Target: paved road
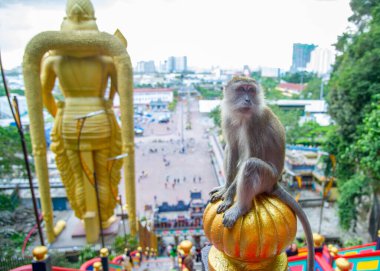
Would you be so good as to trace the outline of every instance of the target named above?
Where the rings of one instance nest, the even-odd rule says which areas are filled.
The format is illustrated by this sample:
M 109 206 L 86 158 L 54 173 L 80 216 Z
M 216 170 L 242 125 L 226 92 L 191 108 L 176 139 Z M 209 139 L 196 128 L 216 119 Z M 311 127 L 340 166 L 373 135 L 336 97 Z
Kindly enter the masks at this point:
M 173 204 L 180 200 L 189 201 L 190 190 L 194 189 L 198 189 L 202 191 L 203 197 L 206 201 L 208 192 L 214 187 L 218 185 L 209 154 L 209 141 L 207 137 L 206 130 L 209 126 L 209 122 L 208 118 L 200 114 L 198 108 L 198 101 L 191 97 L 188 105 L 186 101 L 179 102 L 176 109 L 169 123 L 157 123 L 143 124 L 145 131 L 144 136 L 135 138 L 136 146 L 135 154 L 137 210 L 141 214 L 146 204 L 152 204 L 155 200 L 159 204 L 166 200 L 169 204 Z M 185 124 L 189 119 L 191 124 L 191 129 L 186 130 L 186 124 L 182 127 L 182 119 Z M 121 194 L 124 194 L 124 182 L 122 181 L 119 187 Z M 174 178 L 181 180 L 173 186 Z M 185 146 L 185 153 L 179 153 L 183 146 Z M 182 142 L 182 129 L 184 133 Z M 164 164 L 169 162 L 169 166 Z

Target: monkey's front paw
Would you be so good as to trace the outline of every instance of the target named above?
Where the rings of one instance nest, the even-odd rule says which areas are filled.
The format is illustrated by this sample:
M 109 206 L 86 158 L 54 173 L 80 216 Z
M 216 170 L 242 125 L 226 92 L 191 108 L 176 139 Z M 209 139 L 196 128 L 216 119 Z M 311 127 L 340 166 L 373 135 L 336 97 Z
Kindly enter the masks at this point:
M 222 189 L 212 195 L 210 200 L 213 204 L 214 203 L 218 201 L 223 198 L 223 196 L 226 191 L 225 187 L 224 189 L 223 187 Z
M 225 212 L 226 210 L 232 206 L 233 202 L 232 200 L 225 198 L 223 202 L 218 206 L 217 211 L 218 214 Z
M 232 228 L 235 223 L 237 220 L 242 214 L 242 213 L 239 207 L 235 204 L 235 205 L 225 212 L 223 219 L 223 223 L 226 228 Z
M 223 189 L 224 189 L 225 186 L 220 186 L 213 188 L 209 193 L 210 197 L 211 196 L 216 193 Z

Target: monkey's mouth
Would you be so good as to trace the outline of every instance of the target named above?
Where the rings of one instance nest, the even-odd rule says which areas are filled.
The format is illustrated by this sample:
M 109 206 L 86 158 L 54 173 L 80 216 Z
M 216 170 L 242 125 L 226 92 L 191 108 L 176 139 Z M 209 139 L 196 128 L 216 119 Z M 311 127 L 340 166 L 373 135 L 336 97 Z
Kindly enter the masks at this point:
M 249 113 L 251 113 L 249 112 L 253 109 L 252 108 L 251 106 L 243 106 L 245 107 L 241 107 L 237 110 L 241 113 L 245 113 L 243 114 Z

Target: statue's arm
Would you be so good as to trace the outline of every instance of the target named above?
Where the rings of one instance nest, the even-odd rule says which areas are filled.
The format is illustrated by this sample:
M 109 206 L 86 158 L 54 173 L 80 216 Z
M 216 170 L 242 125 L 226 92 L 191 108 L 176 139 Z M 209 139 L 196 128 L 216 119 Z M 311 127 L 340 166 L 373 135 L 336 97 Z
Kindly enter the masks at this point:
M 108 73 L 110 77 L 111 81 L 110 88 L 109 100 L 113 100 L 115 95 L 117 91 L 117 76 L 115 66 L 112 60 L 111 60 L 108 65 Z
M 57 107 L 56 102 L 52 93 L 55 84 L 56 74 L 54 70 L 54 59 L 50 57 L 46 57 L 48 58 L 43 59 L 42 63 L 41 72 L 41 82 L 43 101 L 44 105 L 52 116 L 55 117 L 57 111 Z

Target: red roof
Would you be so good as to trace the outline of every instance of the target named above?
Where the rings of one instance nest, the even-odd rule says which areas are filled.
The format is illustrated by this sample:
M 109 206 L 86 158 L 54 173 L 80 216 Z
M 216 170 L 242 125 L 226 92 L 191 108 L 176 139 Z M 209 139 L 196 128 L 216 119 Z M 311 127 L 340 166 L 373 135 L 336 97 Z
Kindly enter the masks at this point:
M 284 83 L 280 83 L 277 87 L 282 89 L 286 89 L 298 91 L 300 92 L 301 91 L 306 87 L 306 84 L 287 83 L 286 82 Z
M 171 88 L 136 88 L 135 87 L 134 92 L 140 93 L 144 93 L 161 92 L 173 92 L 173 89 Z

